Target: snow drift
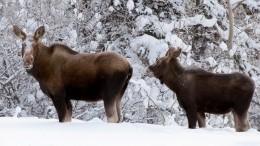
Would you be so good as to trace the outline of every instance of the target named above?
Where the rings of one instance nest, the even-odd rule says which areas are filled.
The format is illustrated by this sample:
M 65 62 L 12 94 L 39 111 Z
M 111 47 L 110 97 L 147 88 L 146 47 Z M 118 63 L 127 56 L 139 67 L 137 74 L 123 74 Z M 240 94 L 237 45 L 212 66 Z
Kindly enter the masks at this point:
M 122 146 L 146 145 L 149 146 L 165 146 L 176 145 L 180 146 L 184 145 L 217 146 L 246 146 L 244 145 L 256 146 L 260 146 L 260 133 L 253 129 L 246 132 L 238 133 L 232 128 L 227 128 L 221 129 L 217 128 L 189 129 L 185 127 L 177 126 L 164 126 L 136 123 L 130 123 L 110 124 L 102 122 L 99 118 L 95 118 L 87 122 L 78 120 L 74 120 L 70 123 L 59 123 L 57 119 L 20 118 L 0 118 L 1 139 L 0 143 L 1 145 L 10 146 L 72 146 L 70 145 L 78 146 L 83 145 Z

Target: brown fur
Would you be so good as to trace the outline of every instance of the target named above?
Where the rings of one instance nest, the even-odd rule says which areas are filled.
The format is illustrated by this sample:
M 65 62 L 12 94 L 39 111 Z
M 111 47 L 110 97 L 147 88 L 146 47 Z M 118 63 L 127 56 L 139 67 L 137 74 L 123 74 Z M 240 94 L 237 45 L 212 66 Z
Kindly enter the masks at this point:
M 49 47 L 46 46 L 39 41 L 44 32 L 44 28 L 41 27 L 35 31 L 34 42 L 32 45 L 26 44 L 31 47 L 31 50 L 23 53 L 24 66 L 27 72 L 33 76 L 39 83 L 42 91 L 51 98 L 58 113 L 59 121 L 62 122 L 66 122 L 71 121 L 72 112 L 71 99 L 89 101 L 94 101 L 103 100 L 108 122 L 122 122 L 121 107 L 121 100 L 132 74 L 132 68 L 127 60 L 117 53 L 113 52 L 91 53 L 79 53 L 62 44 L 54 44 Z M 14 31 L 17 36 L 23 38 L 19 34 L 25 34 L 18 27 L 14 26 Z
M 253 80 L 247 76 L 243 74 L 239 73 L 225 74 L 216 74 L 205 71 L 199 68 L 188 69 L 181 66 L 177 58 L 181 54 L 181 49 L 172 48 L 167 52 L 165 56 L 161 58 L 154 64 L 148 67 L 158 79 L 176 93 L 178 101 L 181 107 L 185 110 L 187 115 L 189 128 L 196 128 L 196 123 L 198 120 L 199 127 L 205 127 L 205 113 L 220 114 L 224 114 L 228 113 L 232 111 L 234 117 L 235 123 L 235 128 L 237 132 L 247 131 L 250 127 L 247 117 L 247 112 L 255 89 L 255 85 Z

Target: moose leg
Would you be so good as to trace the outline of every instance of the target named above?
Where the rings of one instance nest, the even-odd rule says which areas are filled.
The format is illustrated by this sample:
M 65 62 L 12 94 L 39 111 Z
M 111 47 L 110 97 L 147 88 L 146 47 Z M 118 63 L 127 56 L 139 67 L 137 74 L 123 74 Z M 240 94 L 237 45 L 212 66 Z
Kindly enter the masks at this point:
M 70 100 L 66 100 L 66 113 L 65 117 L 64 122 L 71 122 L 72 118 L 72 106 Z
M 197 115 L 196 111 L 192 109 L 188 109 L 187 111 L 186 109 L 186 112 L 188 120 L 188 127 L 191 129 L 195 129 L 196 127 L 197 119 Z
M 52 97 L 54 98 L 51 98 L 58 114 L 59 122 L 67 122 L 71 121 L 67 119 L 69 118 L 65 118 L 68 117 L 67 114 L 68 113 L 67 110 L 67 106 L 65 100 L 61 98 L 57 97 Z
M 206 126 L 205 117 L 205 113 L 203 112 L 197 112 L 198 122 L 200 128 L 205 128 Z
M 237 132 L 242 132 L 247 131 L 250 127 L 249 120 L 248 122 L 247 116 L 247 112 L 246 112 L 242 114 L 238 114 L 234 111 L 232 112 L 233 114 L 235 126 L 235 128 Z
M 117 95 L 116 94 L 115 89 L 113 89 L 113 86 L 106 86 L 108 87 L 105 91 L 102 96 L 104 101 L 104 105 L 107 118 L 107 122 L 110 123 L 114 123 L 118 122 L 118 118 L 116 104 Z
M 116 101 L 116 106 L 118 118 L 118 121 L 116 122 L 120 123 L 124 120 L 123 119 L 121 108 L 121 97 L 118 97 Z
M 116 106 L 116 101 L 114 101 L 104 100 L 105 112 L 106 112 L 107 120 L 108 123 L 114 123 L 118 122 L 118 118 Z
M 120 93 L 116 101 L 116 105 L 118 117 L 119 118 L 118 123 L 122 122 L 123 121 L 123 117 L 121 109 L 122 108 L 121 105 L 121 100 L 124 94 L 129 82 L 129 80 L 128 78 L 124 84 L 123 88 L 122 88 Z
M 103 96 L 105 109 L 107 117 L 107 122 L 112 123 L 118 123 L 122 121 L 121 104 L 121 99 L 126 89 L 128 80 L 126 79 L 127 77 L 125 73 L 121 72 L 122 73 L 117 73 L 112 76 L 111 78 L 106 81 L 105 82 L 105 87 Z

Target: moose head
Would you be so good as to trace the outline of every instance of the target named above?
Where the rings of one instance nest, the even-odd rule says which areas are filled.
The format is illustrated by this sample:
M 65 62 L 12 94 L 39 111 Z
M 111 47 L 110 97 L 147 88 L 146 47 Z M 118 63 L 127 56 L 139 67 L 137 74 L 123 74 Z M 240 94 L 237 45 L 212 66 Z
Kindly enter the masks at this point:
M 169 69 L 170 69 L 169 67 L 171 66 L 170 61 L 174 59 L 176 60 L 176 58 L 180 56 L 181 52 L 181 49 L 179 48 L 172 48 L 174 47 L 170 48 L 167 52 L 165 56 L 157 60 L 154 64 L 149 66 L 149 70 L 151 70 L 156 78 L 158 78 L 163 85 L 164 81 L 163 77 L 164 77 L 170 72 Z
M 37 45 L 40 41 L 45 32 L 45 30 L 44 26 L 39 27 L 35 32 L 33 36 L 27 36 L 26 33 L 21 30 L 21 29 L 14 25 L 13 28 L 13 30 L 14 34 L 22 40 L 22 48 L 23 66 L 26 70 L 29 70 L 33 68 L 34 61 L 37 51 Z

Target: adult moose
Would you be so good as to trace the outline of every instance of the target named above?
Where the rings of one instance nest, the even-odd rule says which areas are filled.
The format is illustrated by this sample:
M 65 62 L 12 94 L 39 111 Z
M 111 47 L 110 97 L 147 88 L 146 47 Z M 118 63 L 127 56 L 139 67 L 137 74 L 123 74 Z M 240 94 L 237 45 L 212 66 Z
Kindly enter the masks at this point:
M 23 66 L 29 74 L 33 76 L 39 83 L 41 89 L 45 94 L 51 98 L 58 114 L 59 122 L 70 122 L 72 115 L 72 106 L 70 100 L 72 99 L 77 100 L 94 101 L 103 100 L 107 118 L 107 122 L 122 122 L 121 107 L 121 99 L 132 75 L 132 68 L 127 60 L 115 52 L 90 53 L 79 53 L 62 44 L 54 44 L 50 46 L 46 46 L 40 41 L 45 32 L 44 26 L 39 27 L 35 32 L 32 38 L 28 38 L 24 32 L 16 26 L 13 26 L 13 33 L 22 40 L 22 48 Z
M 199 127 L 205 127 L 205 113 L 220 114 L 225 114 L 231 112 L 233 113 L 236 131 L 239 132 L 247 131 L 250 127 L 247 117 L 247 112 L 255 89 L 255 85 L 253 80 L 247 76 L 243 74 L 239 73 L 225 74 L 216 74 L 205 71 L 199 68 L 184 68 L 179 62 L 177 58 L 181 53 L 181 49 L 172 48 L 168 50 L 165 56 L 161 58 L 154 64 L 148 67 L 153 73 L 155 77 L 159 79 L 161 83 L 165 83 L 168 87 L 176 93 L 179 104 L 185 111 L 187 115 L 189 128 L 196 128 L 196 123 L 198 120 Z

